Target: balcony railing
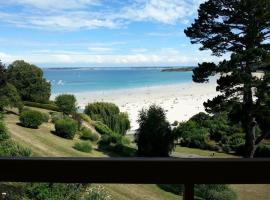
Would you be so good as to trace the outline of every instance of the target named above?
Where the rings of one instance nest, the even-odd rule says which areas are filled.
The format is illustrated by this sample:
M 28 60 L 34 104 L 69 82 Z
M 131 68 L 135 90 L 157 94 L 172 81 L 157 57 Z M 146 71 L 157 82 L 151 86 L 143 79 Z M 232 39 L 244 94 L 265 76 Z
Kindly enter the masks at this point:
M 270 184 L 270 159 L 185 159 L 163 158 L 45 158 L 0 158 L 0 182 L 47 182 L 70 183 L 106 183 L 161 184 L 185 184 L 184 200 L 194 200 L 194 184 Z

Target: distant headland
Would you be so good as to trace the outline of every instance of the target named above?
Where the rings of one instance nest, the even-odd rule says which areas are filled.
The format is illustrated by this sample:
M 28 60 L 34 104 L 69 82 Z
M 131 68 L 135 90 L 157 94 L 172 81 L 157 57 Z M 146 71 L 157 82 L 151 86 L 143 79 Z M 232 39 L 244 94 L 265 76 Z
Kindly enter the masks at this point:
M 196 67 L 178 67 L 176 68 L 169 68 L 161 69 L 161 72 L 186 72 L 191 71 Z

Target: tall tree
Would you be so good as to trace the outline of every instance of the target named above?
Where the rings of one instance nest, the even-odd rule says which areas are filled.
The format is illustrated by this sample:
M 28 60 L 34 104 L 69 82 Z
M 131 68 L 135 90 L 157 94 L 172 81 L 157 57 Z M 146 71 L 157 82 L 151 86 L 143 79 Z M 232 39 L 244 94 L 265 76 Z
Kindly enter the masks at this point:
M 7 81 L 7 71 L 5 66 L 0 60 L 0 112 L 3 111 L 4 107 L 9 107 L 7 106 L 13 107 L 17 107 L 20 109 L 22 108 L 22 104 L 19 96 L 15 87 L 9 83 Z
M 193 81 L 201 83 L 207 82 L 209 76 L 218 74 L 222 75 L 217 80 L 217 89 L 221 94 L 216 97 L 212 100 L 207 101 L 204 105 L 207 111 L 213 113 L 226 110 L 230 112 L 232 119 L 239 121 L 246 133 L 245 144 L 245 157 L 253 157 L 257 146 L 270 132 L 269 109 L 269 98 L 267 97 L 270 93 L 269 83 L 270 83 L 269 73 L 270 69 L 270 45 L 269 41 L 270 37 L 270 0 L 209 0 L 201 5 L 198 11 L 198 17 L 192 25 L 185 30 L 185 34 L 190 38 L 193 44 L 201 44 L 200 50 L 211 50 L 214 56 L 221 56 L 227 53 L 231 54 L 230 59 L 222 61 L 218 64 L 205 62 L 199 65 L 199 67 L 194 69 Z M 262 77 L 256 77 L 253 72 L 257 72 L 259 69 L 262 73 Z
M 48 102 L 51 94 L 51 85 L 43 77 L 43 72 L 41 69 L 34 65 L 24 62 L 26 61 L 19 60 L 12 63 L 12 64 L 8 66 L 8 81 L 16 87 L 23 101 L 31 101 L 35 102 L 44 103 Z
M 139 127 L 136 132 L 135 139 L 136 144 L 137 142 L 138 150 L 138 156 L 157 157 L 167 157 L 174 148 L 174 139 L 172 131 L 170 127 L 170 123 L 167 121 L 165 112 L 162 108 L 155 105 L 151 105 L 148 110 L 143 110 L 139 113 L 139 117 L 138 121 L 139 123 Z

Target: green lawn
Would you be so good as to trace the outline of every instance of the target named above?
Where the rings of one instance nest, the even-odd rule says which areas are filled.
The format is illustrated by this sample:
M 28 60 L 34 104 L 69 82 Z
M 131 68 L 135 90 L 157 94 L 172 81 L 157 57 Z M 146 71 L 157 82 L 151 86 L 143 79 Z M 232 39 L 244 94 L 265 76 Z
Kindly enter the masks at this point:
M 5 121 L 9 129 L 12 139 L 13 139 L 23 145 L 31 148 L 34 153 L 34 156 L 59 156 L 63 157 L 68 156 L 76 156 L 101 157 L 108 156 L 106 153 L 99 151 L 95 148 L 91 153 L 84 153 L 73 149 L 74 142 L 79 141 L 78 137 L 73 140 L 64 139 L 54 135 L 50 131 L 54 129 L 53 124 L 47 123 L 41 125 L 39 129 L 31 129 L 22 127 L 17 124 L 19 121 L 18 116 L 14 114 L 7 114 L 5 117 Z M 161 200 L 165 199 L 172 200 L 181 199 L 181 197 L 175 195 L 164 191 L 155 185 L 146 185 L 124 184 L 104 184 L 105 188 L 111 193 L 113 199 L 120 200 Z M 256 200 L 263 199 L 265 200 L 270 199 L 270 185 L 230 185 L 237 193 L 240 200 Z M 183 147 L 177 146 L 172 156 L 196 157 L 196 156 L 221 158 L 236 157 L 236 156 L 224 153 L 220 153 L 211 151 Z M 36 109 L 43 112 L 48 112 L 47 110 L 41 109 Z
M 206 150 L 204 150 L 193 148 L 184 147 L 177 145 L 173 154 L 173 155 L 177 155 L 182 156 L 180 155 L 192 156 L 196 157 L 197 156 L 204 157 L 221 158 L 236 158 L 237 156 L 230 154 L 218 152 Z
M 17 124 L 19 120 L 18 116 L 14 114 L 6 114 L 5 117 L 5 122 L 7 125 L 12 138 L 14 140 L 23 145 L 31 148 L 34 153 L 34 156 L 48 156 L 65 157 L 69 156 L 80 157 L 84 156 L 93 157 L 104 157 L 109 155 L 96 149 L 89 153 L 85 153 L 78 151 L 73 148 L 74 143 L 80 139 L 76 138 L 73 140 L 64 139 L 54 135 L 51 132 L 54 128 L 53 124 L 49 123 L 45 123 L 41 125 L 39 129 L 33 129 L 25 128 Z M 106 184 L 105 187 L 112 195 L 113 199 L 120 200 L 162 200 L 166 199 L 171 200 L 177 200 L 182 198 L 178 196 L 167 192 L 159 188 L 155 185 L 151 185 L 119 184 Z M 46 110 L 40 109 L 35 109 L 41 111 L 46 112 Z

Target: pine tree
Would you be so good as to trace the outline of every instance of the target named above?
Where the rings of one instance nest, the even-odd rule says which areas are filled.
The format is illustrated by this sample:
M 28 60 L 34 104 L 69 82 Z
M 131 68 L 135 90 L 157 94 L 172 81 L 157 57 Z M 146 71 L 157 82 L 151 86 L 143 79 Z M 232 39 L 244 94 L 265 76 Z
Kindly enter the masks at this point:
M 269 41 L 270 37 L 270 0 L 209 0 L 201 5 L 198 11 L 198 17 L 191 26 L 185 30 L 185 34 L 191 39 L 191 43 L 196 44 L 201 44 L 200 50 L 210 50 L 214 56 L 221 56 L 225 54 L 230 54 L 230 59 L 224 60 L 218 64 L 205 62 L 201 64 L 193 70 L 193 81 L 201 83 L 208 82 L 210 76 L 219 74 L 217 90 L 221 94 L 211 100 L 207 101 L 204 105 L 207 111 L 211 113 L 216 113 L 222 111 L 228 111 L 232 120 L 239 121 L 246 133 L 245 152 L 245 157 L 253 157 L 256 148 L 266 136 L 270 134 L 270 103 L 269 99 L 270 93 L 270 45 Z M 263 76 L 259 77 L 254 76 L 254 72 L 258 72 L 259 70 Z

